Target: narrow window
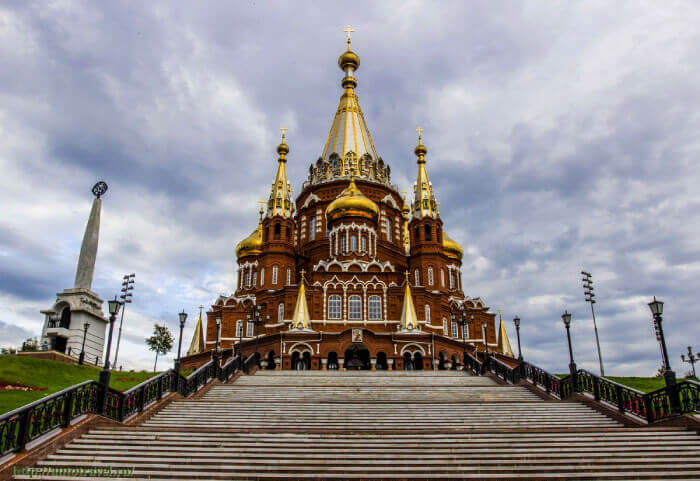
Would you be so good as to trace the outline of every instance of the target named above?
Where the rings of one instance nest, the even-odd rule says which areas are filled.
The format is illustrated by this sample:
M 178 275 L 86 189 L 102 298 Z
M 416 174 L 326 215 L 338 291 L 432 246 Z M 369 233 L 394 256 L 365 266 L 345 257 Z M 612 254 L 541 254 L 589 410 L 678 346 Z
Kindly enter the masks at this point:
M 445 287 L 445 276 L 444 269 L 441 268 L 440 270 L 441 284 L 442 287 Z
M 462 333 L 463 339 L 467 339 L 469 338 L 468 331 L 468 324 L 466 323 L 462 325 Z
M 350 238 L 350 250 L 354 252 L 357 251 L 357 236 L 353 234 Z
M 366 237 L 364 236 L 361 237 L 360 248 L 361 252 L 366 252 L 367 249 L 366 244 Z
M 265 269 L 266 268 L 262 267 L 260 273 L 260 284 L 261 288 L 264 284 L 265 270 Z
M 272 284 L 275 285 L 277 284 L 278 276 L 278 268 L 277 266 L 273 266 L 272 271 Z
M 455 321 L 454 320 L 451 324 L 452 333 L 452 337 L 457 338 L 458 336 L 458 331 L 457 322 Z
M 283 322 L 284 320 L 284 303 L 280 303 L 278 306 L 278 322 Z
M 316 226 L 316 218 L 317 217 L 313 216 L 310 218 L 309 227 L 309 240 L 315 240 Z
M 341 235 L 340 242 L 340 248 L 341 254 L 345 253 L 346 251 L 346 237 L 343 235 Z
M 415 229 L 414 242 L 418 242 L 419 240 L 420 234 L 420 230 L 419 226 L 416 226 Z
M 250 268 L 247 268 L 245 271 L 245 283 L 246 287 L 249 287 L 250 285 L 251 280 L 250 276 L 251 272 Z
M 281 231 L 281 224 L 278 222 L 274 224 L 274 234 L 273 236 L 274 240 L 278 240 L 280 239 Z
M 254 271 L 253 273 L 253 277 L 252 284 L 254 287 L 257 286 L 257 271 Z
M 359 295 L 353 295 L 349 297 L 349 301 L 348 309 L 349 313 L 348 318 L 352 320 L 357 320 L 361 319 L 361 312 L 362 304 L 361 299 Z
M 291 269 L 289 268 L 287 268 L 286 275 L 286 285 L 290 285 L 291 283 Z
M 432 236 L 431 229 L 429 224 L 425 224 L 424 228 L 425 234 L 425 239 L 426 241 L 430 241 L 432 240 Z
M 431 320 L 430 306 L 426 304 L 425 307 L 425 321 L 430 324 Z
M 255 335 L 255 325 L 253 322 L 249 321 L 248 321 L 246 325 L 247 329 L 246 337 L 254 337 Z
M 386 220 L 385 224 L 386 230 L 386 236 L 387 242 L 392 242 L 392 226 L 391 219 L 387 217 L 384 219 Z
M 448 326 L 446 318 L 443 318 L 442 320 L 443 330 L 443 334 L 444 336 L 448 336 Z
M 433 268 L 429 266 L 428 271 L 428 285 L 432 286 L 434 282 L 433 272 Z
M 454 289 L 455 287 L 455 280 L 454 271 L 450 270 L 449 275 L 449 285 L 450 289 Z
M 243 322 L 242 320 L 238 320 L 236 323 L 236 337 L 241 337 L 243 333 Z
M 381 319 L 381 300 L 380 296 L 376 295 L 370 296 L 368 301 L 369 317 L 370 320 L 377 320 Z
M 415 269 L 414 273 L 414 277 L 415 285 L 418 286 L 420 285 L 420 282 L 419 269 Z
M 330 295 L 328 302 L 328 319 L 341 319 L 341 296 L 337 295 Z

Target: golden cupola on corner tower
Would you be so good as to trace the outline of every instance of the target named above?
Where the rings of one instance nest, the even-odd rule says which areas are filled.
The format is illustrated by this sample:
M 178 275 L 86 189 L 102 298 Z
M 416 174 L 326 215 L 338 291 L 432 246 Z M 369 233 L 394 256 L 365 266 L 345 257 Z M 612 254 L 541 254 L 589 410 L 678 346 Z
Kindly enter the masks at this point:
M 446 232 L 443 231 L 442 235 L 443 241 L 442 240 L 443 250 L 448 257 L 461 261 L 463 257 L 464 252 L 462 247 L 458 243 L 448 236 Z
M 329 220 L 335 220 L 342 217 L 351 216 L 364 217 L 375 221 L 378 216 L 380 210 L 377 204 L 363 194 L 356 185 L 353 176 L 348 187 L 326 208 L 326 215 Z
M 427 154 L 427 148 L 422 143 L 422 128 L 418 127 L 416 130 L 418 133 L 418 144 L 415 149 L 414 152 L 418 158 L 417 162 L 418 168 L 417 179 L 414 185 L 414 201 L 412 207 L 413 216 L 417 218 L 430 217 L 435 218 L 439 217 L 438 205 L 433 190 L 432 184 L 429 180 L 427 175 L 425 155 Z
M 291 185 L 287 178 L 286 169 L 286 156 L 289 152 L 289 146 L 285 143 L 287 127 L 281 127 L 282 135 L 281 143 L 277 146 L 278 160 L 278 168 L 275 180 L 272 185 L 270 196 L 268 202 L 267 217 L 277 216 L 290 217 L 293 215 L 295 209 L 292 197 L 292 190 Z
M 258 226 L 249 236 L 237 244 L 235 251 L 237 259 L 249 255 L 258 255 L 262 253 L 262 233 L 263 229 L 262 220 L 263 211 L 261 206 L 259 213 L 260 217 Z

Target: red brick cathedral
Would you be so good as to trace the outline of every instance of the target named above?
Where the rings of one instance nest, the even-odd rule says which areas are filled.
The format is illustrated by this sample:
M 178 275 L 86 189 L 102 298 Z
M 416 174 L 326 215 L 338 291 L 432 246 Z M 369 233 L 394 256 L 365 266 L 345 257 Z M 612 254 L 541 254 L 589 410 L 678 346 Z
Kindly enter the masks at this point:
M 351 50 L 349 45 L 337 62 L 344 73 L 340 102 L 320 157 L 309 166 L 308 177 L 295 199 L 285 169 L 290 148 L 285 142 L 285 128 L 278 150 L 277 171 L 265 210 L 261 206 L 259 224 L 252 234 L 237 245 L 238 278 L 235 294 L 219 297 L 207 313 L 206 350 L 230 349 L 241 343 L 245 357 L 259 350 L 262 369 L 457 369 L 463 364 L 463 350 L 484 349 L 484 331 L 489 350 L 513 356 L 502 323 L 496 331 L 495 317 L 481 299 L 465 295 L 461 270 L 463 249 L 447 235 L 426 167 L 427 149 L 418 130 L 417 169 L 411 206 L 391 181 L 391 167 L 378 155 L 355 92 L 360 58 Z

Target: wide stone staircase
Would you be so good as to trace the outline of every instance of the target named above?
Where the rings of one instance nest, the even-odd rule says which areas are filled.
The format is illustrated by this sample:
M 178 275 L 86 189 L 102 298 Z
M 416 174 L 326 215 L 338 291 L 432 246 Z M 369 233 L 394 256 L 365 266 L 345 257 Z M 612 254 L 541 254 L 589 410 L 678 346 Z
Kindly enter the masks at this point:
M 135 467 L 130 479 L 498 479 L 561 480 L 590 479 L 700 479 L 700 436 L 683 428 L 627 427 L 579 402 L 544 401 L 525 387 L 500 385 L 487 377 L 472 377 L 456 371 L 425 372 L 265 371 L 238 378 L 234 383 L 217 385 L 198 399 L 173 402 L 139 426 L 93 430 L 70 443 L 37 465 L 55 467 L 88 466 Z M 30 479 L 69 479 L 65 476 L 34 476 Z

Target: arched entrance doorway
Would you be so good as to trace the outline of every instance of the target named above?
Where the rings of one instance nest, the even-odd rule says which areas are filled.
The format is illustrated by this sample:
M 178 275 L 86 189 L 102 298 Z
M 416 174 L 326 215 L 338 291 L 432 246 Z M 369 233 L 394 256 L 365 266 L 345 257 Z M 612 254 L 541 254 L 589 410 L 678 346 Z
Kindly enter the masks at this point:
M 387 370 L 388 368 L 387 358 L 386 353 L 382 352 L 378 352 L 377 354 L 376 363 L 376 370 Z
M 365 345 L 361 343 L 354 343 L 345 351 L 344 358 L 344 364 L 347 370 L 371 370 L 370 355 L 369 351 Z
M 311 370 L 311 354 L 308 350 L 302 353 L 299 351 L 294 351 L 291 356 L 291 370 Z
M 404 370 L 413 370 L 413 363 L 412 359 L 411 354 L 410 352 L 406 352 L 403 354 L 404 366 Z
M 417 351 L 414 354 L 413 359 L 413 363 L 415 371 L 416 370 L 423 370 L 423 357 L 421 353 Z
M 275 355 L 274 350 L 270 350 L 267 354 L 266 358 L 265 359 L 266 363 L 267 363 L 265 367 L 266 370 L 275 370 L 276 366 L 276 364 L 274 356 Z
M 446 355 L 444 351 L 439 352 L 438 366 L 438 370 L 445 370 L 446 368 L 446 364 L 447 360 Z
M 339 366 L 338 360 L 338 356 L 336 352 L 332 351 L 333 352 L 329 352 L 328 356 L 327 365 L 327 370 L 338 370 Z

